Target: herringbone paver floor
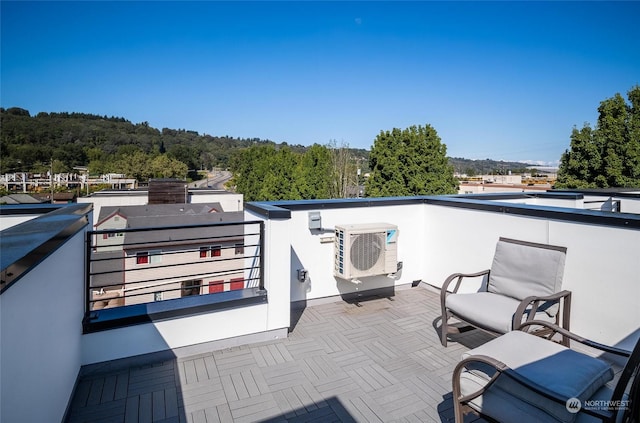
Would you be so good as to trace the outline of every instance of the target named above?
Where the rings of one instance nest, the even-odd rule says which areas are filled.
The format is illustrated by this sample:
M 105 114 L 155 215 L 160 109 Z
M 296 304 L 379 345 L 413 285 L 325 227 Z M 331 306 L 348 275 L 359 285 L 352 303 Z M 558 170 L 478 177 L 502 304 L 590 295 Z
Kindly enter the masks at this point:
M 372 299 L 355 304 L 342 301 L 309 307 L 293 313 L 292 329 L 287 339 L 220 350 L 185 358 L 149 363 L 119 370 L 87 374 L 79 381 L 68 415 L 68 422 L 309 422 L 442 422 L 453 421 L 451 394 L 451 374 L 463 351 L 487 341 L 490 336 L 475 330 L 461 335 L 446 348 L 441 346 L 433 323 L 440 317 L 439 298 L 434 292 L 419 286 L 414 288 L 398 290 L 393 297 Z

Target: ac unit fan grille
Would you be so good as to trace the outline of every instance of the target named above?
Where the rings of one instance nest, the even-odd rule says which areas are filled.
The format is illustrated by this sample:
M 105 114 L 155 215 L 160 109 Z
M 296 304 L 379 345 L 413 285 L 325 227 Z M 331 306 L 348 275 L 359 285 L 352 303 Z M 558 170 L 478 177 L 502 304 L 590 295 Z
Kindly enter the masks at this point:
M 350 251 L 350 257 L 352 265 L 357 269 L 363 271 L 370 269 L 377 263 L 383 250 L 385 238 L 383 233 L 362 233 L 358 234 L 352 235 L 352 241 Z

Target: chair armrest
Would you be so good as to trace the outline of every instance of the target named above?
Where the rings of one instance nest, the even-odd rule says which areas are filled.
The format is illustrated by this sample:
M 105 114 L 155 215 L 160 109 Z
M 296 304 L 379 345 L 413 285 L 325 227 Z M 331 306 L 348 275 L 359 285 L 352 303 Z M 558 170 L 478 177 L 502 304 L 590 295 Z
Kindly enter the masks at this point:
M 568 399 L 556 393 L 516 372 L 500 361 L 488 356 L 480 355 L 474 355 L 463 359 L 454 369 L 453 376 L 453 391 L 454 401 L 463 402 L 467 402 L 481 395 L 502 375 L 511 379 L 517 383 L 553 402 L 565 405 Z M 482 388 L 472 393 L 462 396 L 460 386 L 460 375 L 462 371 L 469 363 L 481 363 L 490 366 L 496 370 L 494 374 Z M 609 411 L 605 410 L 593 410 L 584 408 L 579 411 L 605 421 L 610 420 L 613 414 Z
M 536 320 L 523 322 L 518 330 L 522 330 L 530 326 L 541 326 L 553 332 L 553 334 L 558 334 L 576 341 L 582 344 L 599 350 L 605 352 L 625 357 L 630 357 L 631 353 L 630 351 L 619 348 L 606 345 L 587 339 L 565 329 L 555 324 L 549 322 Z
M 502 372 L 508 369 L 507 365 L 500 361 L 488 356 L 482 355 L 474 355 L 464 359 L 458 363 L 454 369 L 452 376 L 453 392 L 454 401 L 467 402 L 481 395 L 495 382 Z M 494 368 L 496 372 L 487 382 L 487 384 L 478 390 L 463 397 L 462 398 L 460 382 L 460 376 L 462 372 L 470 363 L 483 363 Z
M 446 293 L 450 284 L 453 280 L 457 279 L 456 284 L 452 292 L 456 294 L 462 281 L 465 277 L 470 278 L 482 276 L 490 274 L 490 269 L 489 269 L 478 272 L 474 273 L 455 273 L 446 278 L 441 288 L 441 293 Z
M 517 330 L 520 326 L 522 322 L 522 318 L 527 308 L 531 305 L 531 311 L 527 320 L 532 320 L 537 312 L 538 308 L 541 303 L 552 302 L 559 302 L 562 300 L 564 307 L 569 309 L 571 297 L 571 291 L 564 290 L 548 296 L 530 296 L 523 299 L 518 306 L 514 315 L 513 322 L 513 329 Z M 565 329 L 569 329 L 567 320 L 563 326 Z M 568 309 L 566 314 L 568 315 L 569 310 Z

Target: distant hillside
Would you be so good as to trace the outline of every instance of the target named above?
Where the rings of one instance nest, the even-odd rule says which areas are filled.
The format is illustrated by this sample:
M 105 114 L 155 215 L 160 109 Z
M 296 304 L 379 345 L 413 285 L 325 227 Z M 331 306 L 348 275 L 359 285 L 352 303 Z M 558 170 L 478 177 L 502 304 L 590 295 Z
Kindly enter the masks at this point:
M 304 152 L 309 147 L 300 145 L 277 144 L 272 141 L 258 138 L 236 138 L 229 136 L 202 135 L 192 130 L 163 128 L 159 130 L 144 122 L 135 124 L 121 117 L 112 117 L 81 113 L 42 113 L 32 116 L 28 110 L 14 107 L 9 109 L 0 108 L 0 174 L 19 171 L 36 172 L 47 172 L 52 160 L 56 163 L 56 172 L 70 171 L 76 166 L 87 166 L 90 162 L 98 169 L 101 162 L 106 162 L 119 156 L 130 154 L 137 149 L 147 153 L 164 153 L 186 164 L 189 169 L 210 169 L 214 167 L 228 167 L 230 158 L 235 151 L 258 143 L 287 146 L 296 152 Z M 470 174 L 520 172 L 526 168 L 527 164 L 489 160 L 470 160 L 462 158 L 449 158 L 457 172 Z M 368 170 L 369 151 L 364 149 L 349 149 L 364 173 Z
M 470 176 L 486 174 L 508 174 L 510 170 L 513 174 L 528 172 L 530 165 L 525 163 L 518 162 L 498 161 L 490 159 L 480 160 L 473 160 L 461 158 L 451 158 L 450 156 L 449 161 L 454 167 L 455 172 L 466 174 Z
M 28 110 L 18 108 L 0 109 L 0 144 L 2 159 L 0 166 L 0 173 L 19 171 L 34 171 L 53 160 L 58 161 L 66 168 L 58 171 L 68 171 L 77 166 L 87 166 L 90 161 L 103 160 L 121 154 L 128 154 L 137 149 L 147 153 L 165 153 L 185 163 L 189 169 L 220 167 L 227 167 L 230 157 L 234 150 L 244 148 L 256 143 L 274 143 L 270 140 L 237 138 L 226 136 L 201 135 L 194 131 L 164 128 L 160 130 L 152 127 L 146 122 L 135 124 L 121 117 L 111 117 L 80 113 L 39 113 L 35 116 L 31 116 Z M 304 151 L 305 147 L 298 145 L 288 146 L 295 151 Z

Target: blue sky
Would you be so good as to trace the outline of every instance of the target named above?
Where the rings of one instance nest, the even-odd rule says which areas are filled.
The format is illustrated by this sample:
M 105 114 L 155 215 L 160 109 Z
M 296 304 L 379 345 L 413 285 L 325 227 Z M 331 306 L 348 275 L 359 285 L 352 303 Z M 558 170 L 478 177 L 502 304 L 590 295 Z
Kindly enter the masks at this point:
M 484 159 L 556 162 L 568 145 L 573 125 L 596 124 L 598 102 L 640 84 L 640 2 L 127 2 L 15 2 L 1 1 L 1 106 L 27 108 L 31 113 L 71 111 L 123 117 L 135 123 L 146 121 L 156 128 L 182 128 L 208 134 L 259 138 L 304 145 L 334 141 L 369 150 L 380 131 L 431 123 L 446 145 L 449 156 Z

